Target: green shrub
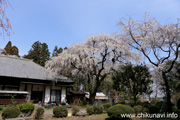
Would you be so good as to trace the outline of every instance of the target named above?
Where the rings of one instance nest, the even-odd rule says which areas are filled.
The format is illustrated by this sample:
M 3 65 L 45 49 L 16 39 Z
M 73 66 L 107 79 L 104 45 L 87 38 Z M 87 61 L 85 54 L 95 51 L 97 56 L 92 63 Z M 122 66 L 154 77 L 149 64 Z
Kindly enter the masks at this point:
M 102 106 L 105 108 L 103 109 L 107 111 L 108 109 L 109 108 L 113 105 L 110 103 L 106 103 Z
M 180 98 L 177 102 L 177 108 L 180 109 Z
M 20 110 L 24 115 L 25 116 L 30 116 L 33 112 L 35 107 L 34 104 L 30 103 L 26 103 L 19 105 Z
M 41 107 L 40 107 L 36 109 L 36 114 L 35 112 L 34 118 L 38 120 L 42 118 L 43 118 L 44 112 L 45 112 L 43 108 Z
M 149 107 L 149 113 L 153 114 L 161 112 L 160 111 L 160 107 L 158 106 L 153 105 Z
M 134 101 L 135 100 L 131 99 L 129 101 L 128 99 L 127 105 L 132 106 L 134 106 Z
M 146 102 L 141 102 L 143 103 L 139 104 L 145 108 L 149 108 L 151 106 L 149 102 L 145 101 Z
M 161 99 L 159 98 L 152 98 L 151 101 L 151 105 L 155 105 L 159 102 L 161 102 Z
M 73 106 L 72 109 L 72 115 L 74 116 L 78 115 L 77 114 L 80 110 L 78 106 Z
M 3 106 L 0 106 L 0 111 L 4 110 L 3 109 Z
M 86 110 L 88 114 L 89 115 L 95 114 L 94 113 L 94 111 L 93 106 L 89 106 L 89 108 L 88 106 Z
M 153 98 L 151 101 L 150 105 L 148 109 L 149 109 L 149 113 L 153 113 L 151 114 L 155 113 L 159 113 L 161 108 L 163 104 L 163 100 L 162 102 L 159 98 Z M 166 103 L 165 103 L 162 110 L 160 111 L 162 112 L 166 112 L 167 110 Z
M 138 106 L 134 106 L 133 108 L 136 114 L 141 113 L 145 113 L 146 112 L 147 114 L 148 110 L 148 109 L 140 105 L 136 105 Z
M 99 114 L 103 113 L 103 106 L 97 105 L 98 106 L 93 106 L 94 115 L 95 114 Z
M 58 106 L 54 108 L 53 111 L 54 117 L 58 117 L 56 118 L 63 117 L 67 117 L 68 113 L 68 111 L 66 107 L 62 106 Z
M 2 113 L 2 117 L 3 119 L 10 118 L 15 118 L 19 116 L 20 115 L 20 111 L 18 107 L 16 106 L 10 106 L 6 108 L 5 108 Z
M 133 108 L 136 114 L 142 112 L 143 111 L 143 107 L 140 105 L 136 105 L 138 106 L 134 106 Z
M 122 118 L 122 116 L 120 115 L 125 114 L 134 114 L 135 113 L 133 108 L 127 105 L 118 104 L 113 106 L 112 106 L 108 109 L 107 113 L 108 111 L 108 116 L 112 119 L 122 119 Z M 123 118 L 123 119 L 127 119 L 128 118 Z
M 180 109 L 176 109 L 175 112 L 177 115 L 178 113 L 178 118 L 176 119 L 180 120 Z

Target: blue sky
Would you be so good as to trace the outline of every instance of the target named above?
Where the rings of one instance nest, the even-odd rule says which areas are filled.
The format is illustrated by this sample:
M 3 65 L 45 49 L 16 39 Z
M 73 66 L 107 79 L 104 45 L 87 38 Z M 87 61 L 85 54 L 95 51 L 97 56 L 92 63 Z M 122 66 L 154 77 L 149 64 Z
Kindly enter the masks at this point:
M 19 52 L 21 56 L 27 54 L 33 43 L 38 40 L 41 42 L 44 42 L 48 44 L 51 54 L 55 45 L 63 48 L 68 45 L 80 42 L 84 42 L 88 36 L 101 33 L 110 33 L 117 32 L 119 28 L 116 24 L 120 18 L 125 17 L 128 15 L 136 14 L 134 16 L 136 19 L 143 20 L 143 16 L 145 15 L 145 12 L 150 12 L 150 15 L 158 20 L 164 24 L 172 22 L 176 22 L 177 18 L 180 18 L 180 0 L 8 0 L 13 8 L 9 7 L 5 10 L 11 22 L 14 34 L 13 34 L 8 38 L 4 39 L 0 35 L 0 48 L 4 48 L 8 41 L 11 40 L 13 45 L 15 45 L 19 48 Z

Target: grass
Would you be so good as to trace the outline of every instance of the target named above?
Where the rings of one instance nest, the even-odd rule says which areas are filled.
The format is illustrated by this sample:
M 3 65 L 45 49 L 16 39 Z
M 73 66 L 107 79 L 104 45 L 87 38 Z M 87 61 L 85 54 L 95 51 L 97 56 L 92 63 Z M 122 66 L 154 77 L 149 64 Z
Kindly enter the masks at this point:
M 77 104 L 75 105 L 82 108 L 87 108 L 89 105 Z
M 103 113 L 101 114 L 97 114 L 97 116 L 101 116 L 108 117 L 108 114 L 107 113 Z
M 5 107 L 4 106 L 0 106 L 0 115 L 2 112 L 4 108 L 5 110 Z

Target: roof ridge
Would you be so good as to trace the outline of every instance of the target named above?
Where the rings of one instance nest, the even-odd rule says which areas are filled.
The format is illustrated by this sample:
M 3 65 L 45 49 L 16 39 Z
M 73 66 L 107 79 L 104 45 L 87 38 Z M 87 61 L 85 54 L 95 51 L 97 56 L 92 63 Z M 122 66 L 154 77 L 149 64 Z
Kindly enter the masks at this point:
M 1 53 L 0 57 L 3 57 L 15 59 L 26 61 L 33 61 L 31 59 L 21 58 L 23 57 L 18 57 L 15 55 L 2 55 Z

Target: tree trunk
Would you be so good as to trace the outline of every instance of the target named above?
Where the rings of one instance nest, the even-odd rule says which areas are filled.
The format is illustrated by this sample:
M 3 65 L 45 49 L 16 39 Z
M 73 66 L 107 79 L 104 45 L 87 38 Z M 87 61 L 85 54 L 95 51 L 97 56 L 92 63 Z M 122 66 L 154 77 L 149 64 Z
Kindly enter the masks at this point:
M 136 95 L 134 95 L 134 107 L 136 105 L 137 99 Z
M 99 87 L 100 87 L 102 81 L 98 81 L 100 80 L 98 78 L 96 81 L 96 84 L 93 89 L 91 87 L 90 90 L 90 95 L 89 100 L 90 98 L 90 104 L 93 105 L 95 101 L 95 97 Z
M 148 95 L 149 101 L 151 101 L 151 95 L 150 97 L 151 94 Z
M 106 75 L 104 75 L 100 80 L 99 77 L 101 75 L 96 76 L 96 80 L 95 78 L 96 82 L 96 86 L 95 84 L 94 87 L 92 87 L 91 82 L 92 81 L 90 81 L 90 85 L 91 87 L 89 89 L 90 94 L 89 99 L 90 100 L 89 103 L 90 104 L 92 105 L 95 101 L 95 97 L 98 90 L 100 86 L 104 79 L 105 79 Z M 89 79 L 90 80 L 90 76 Z
M 96 92 L 92 92 L 92 94 L 90 91 L 89 100 L 89 104 L 93 105 L 95 101 Z
M 169 85 L 168 78 L 167 80 L 166 76 L 164 72 L 162 72 L 162 76 L 165 83 L 166 90 L 165 88 L 166 92 L 166 99 L 167 105 L 166 103 L 167 107 L 167 111 L 168 113 L 172 113 L 172 109 L 171 96 Z

